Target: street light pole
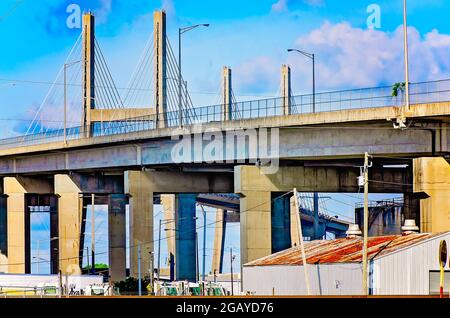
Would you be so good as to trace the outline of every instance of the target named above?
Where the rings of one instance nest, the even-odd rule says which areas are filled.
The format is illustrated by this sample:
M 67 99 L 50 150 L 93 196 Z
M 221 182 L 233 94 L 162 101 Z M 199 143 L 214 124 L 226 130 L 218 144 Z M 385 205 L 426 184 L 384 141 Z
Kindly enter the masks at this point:
M 159 283 L 160 277 L 160 261 L 161 257 L 160 253 L 161 249 L 161 233 L 162 219 L 160 219 L 159 222 L 159 230 L 158 247 L 158 263 L 157 265 L 158 269 L 157 277 Z
M 316 101 L 315 86 L 315 55 L 314 53 L 310 53 L 296 49 L 289 49 L 286 51 L 291 52 L 296 52 L 301 54 L 311 59 L 312 61 L 312 85 L 313 93 L 312 100 L 313 98 L 312 107 L 312 112 L 315 113 L 316 109 L 316 104 L 315 99 Z
M 234 259 L 232 251 L 232 246 L 230 249 L 230 263 L 231 279 L 231 292 L 233 297 L 234 295 L 234 288 L 233 284 L 234 286 L 233 269 L 233 261 Z
M 178 51 L 178 99 L 179 121 L 179 126 L 182 127 L 183 125 L 182 104 L 182 82 L 181 61 L 182 57 L 181 52 L 181 35 L 193 29 L 201 26 L 208 27 L 209 27 L 209 24 L 196 24 L 198 25 L 188 26 L 190 27 L 179 28 L 178 37 L 178 46 L 179 44 Z
M 410 106 L 409 85 L 409 71 L 408 44 L 407 23 L 407 13 L 406 0 L 404 0 L 403 5 L 403 20 L 404 45 L 404 49 L 405 71 L 405 81 L 406 103 L 406 109 L 409 110 Z

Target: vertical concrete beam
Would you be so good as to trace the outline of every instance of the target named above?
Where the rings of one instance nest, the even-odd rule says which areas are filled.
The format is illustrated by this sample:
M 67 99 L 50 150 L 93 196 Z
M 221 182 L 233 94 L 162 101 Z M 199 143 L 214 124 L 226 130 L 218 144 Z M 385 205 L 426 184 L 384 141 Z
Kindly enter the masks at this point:
M 83 203 L 83 199 L 81 195 L 81 190 L 72 180 L 69 175 L 55 175 L 54 180 L 54 188 L 55 194 L 59 197 L 58 201 L 59 253 L 59 267 L 62 274 L 73 275 L 77 275 L 81 274 L 80 261 L 80 246 L 82 215 Z
M 122 194 L 112 194 L 109 196 L 108 211 L 108 223 L 109 263 L 109 272 L 111 281 L 116 282 L 125 280 L 126 276 L 126 215 L 125 210 L 127 198 Z
M 0 254 L 7 255 L 8 240 L 7 221 L 7 197 L 4 195 L 0 195 Z
M 290 206 L 290 197 L 293 195 L 288 195 L 285 193 L 280 193 L 276 192 L 272 194 L 271 221 L 271 244 L 272 254 L 286 249 L 291 247 L 291 236 L 290 213 L 291 215 Z
M 450 165 L 443 157 L 434 157 L 430 158 L 424 157 L 413 160 L 413 171 L 414 179 L 413 186 L 414 192 L 423 192 L 430 197 L 420 200 L 420 209 L 421 219 L 420 228 L 422 232 L 441 232 L 450 230 Z
M 176 276 L 176 280 L 181 280 L 196 281 L 197 271 L 196 252 L 197 248 L 196 243 L 196 194 L 189 194 L 183 193 L 177 195 L 176 231 L 176 254 L 175 258 Z
M 222 76 L 222 112 L 223 116 L 222 121 L 232 120 L 232 72 L 230 68 L 226 66 L 223 67 Z
M 287 115 L 291 114 L 291 70 L 289 66 L 287 65 L 282 65 L 281 72 L 281 86 L 282 108 L 282 115 Z
M 125 178 L 125 193 L 129 195 L 129 225 L 130 255 L 130 275 L 133 277 L 138 277 L 138 246 L 141 246 L 141 274 L 147 276 L 151 268 L 151 256 L 150 252 L 153 252 L 153 194 L 150 179 L 145 176 L 146 172 L 134 171 L 126 171 L 124 176 Z
M 153 16 L 154 18 L 154 34 L 155 56 L 154 62 L 155 62 L 154 68 L 155 84 L 154 91 L 155 89 L 156 114 L 157 118 L 156 120 L 158 128 L 164 128 L 167 124 L 167 90 L 166 77 L 167 68 L 166 35 L 166 13 L 163 11 L 155 11 Z
M 7 196 L 7 227 L 8 273 L 13 274 L 26 274 L 26 262 L 25 257 L 26 253 L 25 246 L 26 245 L 25 238 L 26 237 L 25 230 L 26 217 L 25 196 L 27 189 L 15 178 L 4 178 L 4 191 Z
M 93 133 L 91 123 L 91 109 L 95 109 L 95 19 L 93 13 L 87 13 L 83 15 L 82 28 L 82 64 L 83 74 L 82 78 L 83 98 L 82 128 L 85 137 L 91 137 Z
M 164 231 L 162 235 L 166 237 L 168 255 L 170 256 L 170 254 L 175 255 L 175 239 L 176 233 L 174 223 L 175 225 L 175 216 L 176 200 L 175 195 L 171 194 L 161 194 L 161 203 L 163 207 L 164 219 L 166 225 L 160 231 Z M 163 230 L 167 228 L 167 231 Z
M 224 246 L 225 241 L 226 221 L 226 211 L 222 209 L 216 209 L 216 218 L 214 238 L 214 245 L 212 261 L 212 268 L 211 272 L 214 274 L 222 273 L 223 266 Z
M 37 194 L 47 194 L 53 192 L 53 187 L 48 180 L 36 178 L 18 177 L 5 177 L 3 181 L 4 185 L 4 194 L 7 195 L 7 240 L 8 262 L 8 269 L 9 273 L 23 274 L 31 271 L 30 248 L 30 243 L 29 239 L 30 235 L 29 219 L 29 215 L 26 202 L 27 198 L 26 195 L 30 193 Z
M 241 193 L 243 196 L 240 201 L 240 226 L 241 248 L 241 263 L 244 264 L 248 262 L 271 254 L 272 253 L 271 212 L 271 191 L 246 191 Z

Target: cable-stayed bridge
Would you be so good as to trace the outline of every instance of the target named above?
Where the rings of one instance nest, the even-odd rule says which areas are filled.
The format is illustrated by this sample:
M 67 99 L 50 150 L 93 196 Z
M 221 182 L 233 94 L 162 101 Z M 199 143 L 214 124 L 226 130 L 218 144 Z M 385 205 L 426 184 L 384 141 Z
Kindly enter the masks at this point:
M 439 80 L 410 84 L 410 107 L 404 106 L 403 93 L 393 96 L 391 86 L 320 93 L 301 95 L 292 94 L 289 65 L 282 65 L 280 97 L 238 102 L 233 94 L 231 69 L 225 66 L 221 75 L 222 99 L 217 105 L 205 106 L 195 105 L 189 95 L 187 84 L 180 75 L 178 62 L 166 33 L 165 13 L 157 10 L 154 14 L 154 29 L 125 90 L 118 90 L 95 33 L 95 17 L 90 12 L 83 17 L 83 30 L 56 79 L 24 135 L 0 140 L 0 175 L 3 179 L 0 216 L 6 230 L 0 233 L 0 248 L 8 257 L 9 271 L 13 273 L 30 272 L 29 217 L 31 207 L 45 205 L 58 212 L 51 217 L 52 245 L 52 272 L 79 273 L 82 256 L 87 205 L 106 204 L 109 208 L 109 247 L 110 273 L 114 280 L 124 279 L 125 271 L 125 205 L 129 208 L 131 276 L 137 273 L 138 247 L 151 251 L 157 242 L 153 235 L 153 198 L 157 196 L 164 207 L 165 221 L 175 223 L 167 233 L 168 247 L 174 258 L 175 276 L 179 279 L 194 279 L 196 230 L 195 208 L 198 203 L 219 208 L 216 221 L 214 270 L 220 270 L 223 257 L 224 226 L 228 215 L 224 210 L 238 210 L 241 230 L 241 259 L 243 263 L 289 247 L 298 240 L 298 226 L 292 217 L 291 200 L 293 187 L 302 193 L 335 192 L 357 193 L 360 189 L 357 181 L 365 151 L 372 155 L 368 188 L 375 193 L 403 193 L 404 217 L 416 219 L 423 231 L 435 232 L 448 229 L 450 225 L 442 213 L 450 204 L 450 173 L 447 161 L 449 154 L 450 80 Z M 335 217 L 339 211 L 328 211 L 317 203 L 302 199 L 302 223 L 311 238 L 320 238 L 327 229 L 341 235 L 349 223 Z M 142 268 L 150 268 L 151 256 L 146 252 L 142 259 Z

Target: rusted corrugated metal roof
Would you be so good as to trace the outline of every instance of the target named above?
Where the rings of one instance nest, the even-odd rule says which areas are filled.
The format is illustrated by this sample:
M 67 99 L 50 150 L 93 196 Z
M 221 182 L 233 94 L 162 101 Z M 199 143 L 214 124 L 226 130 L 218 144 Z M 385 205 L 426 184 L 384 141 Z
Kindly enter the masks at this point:
M 349 263 L 362 262 L 362 246 L 363 242 L 362 238 L 342 238 L 340 239 L 305 242 L 305 249 L 306 259 L 308 264 L 341 263 Z M 437 233 L 433 234 L 427 233 L 420 233 L 418 234 L 381 236 L 377 237 L 369 237 L 368 242 L 368 258 L 371 259 L 394 252 L 406 247 L 411 246 L 434 237 L 441 235 L 445 233 Z M 245 266 L 291 265 L 302 265 L 301 249 L 297 246 L 259 259 L 245 264 Z

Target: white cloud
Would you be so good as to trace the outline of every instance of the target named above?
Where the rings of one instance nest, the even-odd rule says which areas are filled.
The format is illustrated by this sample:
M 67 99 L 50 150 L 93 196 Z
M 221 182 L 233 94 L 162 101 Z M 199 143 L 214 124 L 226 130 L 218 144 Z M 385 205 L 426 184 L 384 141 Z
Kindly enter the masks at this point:
M 403 79 L 404 60 L 403 49 L 403 34 L 402 27 L 398 27 L 394 32 L 390 33 L 377 30 L 354 28 L 347 23 L 331 24 L 327 22 L 319 28 L 304 36 L 299 37 L 296 41 L 295 45 L 300 48 L 314 52 L 317 58 L 317 66 L 318 79 L 322 86 L 332 88 L 374 86 L 384 83 L 392 83 Z M 440 34 L 435 30 L 422 37 L 416 29 L 412 27 L 408 29 L 409 37 L 410 72 L 412 81 L 433 80 L 448 76 L 450 69 L 450 64 L 444 57 L 450 53 L 450 36 Z M 310 69 L 305 69 L 305 65 L 300 56 L 291 56 L 292 65 L 307 74 Z
M 279 71 L 280 68 L 277 62 L 272 58 L 265 56 L 261 56 L 245 62 L 237 66 L 235 70 L 234 83 L 235 81 L 235 90 L 243 92 L 259 92 L 263 91 L 266 92 L 269 86 L 273 89 L 268 89 L 273 91 L 279 79 L 276 75 Z
M 288 0 L 278 0 L 277 2 L 273 4 L 271 9 L 273 13 L 274 12 L 280 12 L 287 11 L 288 7 Z
M 271 8 L 271 11 L 277 13 L 284 12 L 289 10 L 289 4 L 293 3 L 294 2 L 301 2 L 309 6 L 316 6 L 314 7 L 323 6 L 324 4 L 324 0 L 279 0 L 273 4 Z
M 398 27 L 394 32 L 356 28 L 347 23 L 332 24 L 326 21 L 321 27 L 297 38 L 293 46 L 306 51 L 314 52 L 316 56 L 316 67 L 317 85 L 319 90 L 342 89 L 383 85 L 389 84 L 403 80 L 404 72 L 403 37 L 402 27 Z M 279 86 L 281 64 L 288 63 L 292 67 L 293 87 L 294 92 L 310 92 L 311 80 L 311 62 L 302 55 L 291 53 L 285 58 L 258 57 L 240 65 L 237 69 L 237 76 L 236 80 L 245 90 L 272 91 Z M 421 36 L 417 29 L 409 27 L 409 49 L 410 73 L 411 81 L 426 81 L 447 78 L 450 74 L 450 35 L 442 34 L 435 30 Z

